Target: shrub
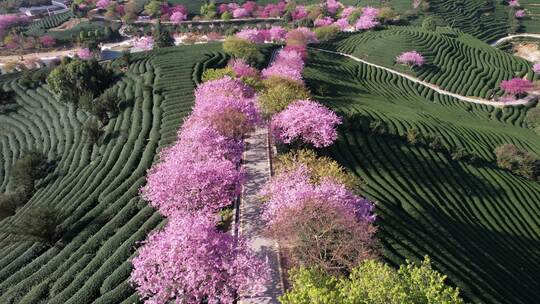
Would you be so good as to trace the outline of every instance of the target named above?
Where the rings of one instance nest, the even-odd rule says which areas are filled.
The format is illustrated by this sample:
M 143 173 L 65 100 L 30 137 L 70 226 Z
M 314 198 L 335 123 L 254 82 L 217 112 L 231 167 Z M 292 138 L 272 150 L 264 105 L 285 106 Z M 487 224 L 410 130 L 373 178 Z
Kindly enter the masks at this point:
M 174 45 L 174 40 L 171 35 L 170 33 L 167 29 L 163 28 L 160 22 L 158 22 L 153 29 L 152 34 L 154 45 L 157 48 L 172 46 Z
M 76 60 L 63 59 L 61 64 L 50 72 L 47 78 L 47 83 L 52 91 L 64 102 L 70 102 L 78 104 L 79 97 L 86 93 L 91 92 L 93 97 L 98 95 L 111 85 L 113 78 L 113 71 L 102 66 L 95 59 L 89 60 Z
M 10 227 L 8 228 L 8 232 L 13 235 L 16 235 L 19 240 L 24 241 L 37 241 L 45 244 L 49 246 L 54 246 L 57 241 L 61 238 L 62 232 L 60 228 L 63 218 L 61 211 L 50 207 L 33 207 L 27 210 L 18 217 L 18 221 Z
M 202 76 L 202 80 L 203 82 L 220 79 L 226 76 L 233 78 L 237 77 L 236 76 L 235 72 L 233 71 L 232 67 L 228 66 L 227 67 L 218 69 L 207 69 L 203 72 Z
M 300 142 L 306 144 L 310 144 L 317 148 L 326 147 L 332 144 L 337 138 L 337 132 L 336 127 L 341 124 L 341 120 L 334 112 L 319 104 L 308 100 L 298 100 L 291 104 L 284 110 L 273 117 L 270 124 L 273 137 L 278 141 L 287 144 L 295 142 Z
M 329 26 L 324 26 L 314 29 L 314 32 L 318 40 L 324 42 L 324 41 L 328 41 L 333 39 L 341 32 L 340 28 L 334 25 L 327 25 Z
M 101 130 L 99 124 L 93 119 L 86 122 L 83 128 L 83 132 L 86 134 L 87 138 L 87 142 L 91 145 L 97 144 L 100 137 L 104 134 L 103 130 Z
M 258 101 L 263 113 L 268 116 L 283 110 L 293 102 L 297 100 L 308 99 L 310 98 L 310 94 L 304 85 L 293 80 L 277 77 L 270 77 L 270 78 L 263 80 L 264 89 L 259 96 Z
M 434 18 L 432 17 L 428 17 L 424 19 L 422 23 L 422 27 L 426 30 L 431 31 L 435 31 L 437 28 L 437 24 Z
M 17 191 L 21 191 L 26 194 L 31 193 L 34 189 L 34 181 L 41 178 L 45 177 L 47 172 L 48 166 L 47 158 L 43 154 L 36 152 L 30 152 L 25 155 L 16 161 L 11 170 L 11 182 L 14 186 L 13 188 Z
M 19 193 L 0 193 L 0 220 L 6 217 L 13 215 L 18 207 L 24 205 L 27 200 L 24 196 Z
M 223 48 L 224 52 L 238 59 L 243 59 L 247 62 L 251 64 L 256 63 L 262 60 L 264 56 L 260 52 L 256 45 L 247 40 L 236 37 L 228 37 L 223 43 Z
M 407 137 L 407 142 L 413 145 L 415 145 L 421 142 L 422 142 L 422 134 L 415 128 L 411 128 L 407 130 L 406 139 Z
M 540 105 L 539 103 L 536 107 L 528 110 L 525 118 L 524 121 L 529 128 L 534 129 L 540 136 Z
M 300 165 L 306 166 L 310 172 L 310 181 L 314 184 L 319 184 L 324 180 L 331 180 L 346 186 L 349 191 L 354 191 L 362 185 L 362 181 L 355 175 L 352 172 L 348 171 L 334 160 L 328 157 L 322 156 L 318 156 L 313 150 L 301 149 L 302 150 L 292 151 L 278 156 L 276 162 L 275 173 L 279 174 L 295 170 Z
M 135 285 L 137 292 L 145 302 L 166 303 L 178 301 L 185 303 L 233 303 L 238 291 L 255 295 L 264 290 L 264 284 L 269 277 L 265 263 L 255 256 L 243 239 L 237 240 L 229 233 L 219 232 L 216 228 L 215 223 L 207 218 L 199 216 L 186 216 L 178 218 L 172 218 L 164 229 L 150 234 L 133 261 L 134 269 L 131 274 L 130 281 Z
M 293 269 L 290 273 L 293 288 L 279 299 L 282 304 L 341 303 L 399 304 L 426 304 L 435 303 L 458 304 L 464 303 L 459 294 L 459 290 L 445 285 L 446 276 L 432 269 L 430 259 L 426 256 L 423 262 L 419 266 L 407 261 L 407 265 L 402 265 L 397 271 L 384 263 L 373 260 L 366 260 L 356 267 L 348 277 L 337 277 L 315 268 L 301 268 Z
M 388 6 L 385 6 L 380 9 L 378 17 L 383 23 L 391 23 L 399 20 L 399 14 L 392 8 Z
M 497 165 L 501 168 L 506 169 L 514 173 L 525 177 L 531 180 L 537 180 L 540 175 L 540 158 L 534 154 L 517 148 L 517 147 L 511 144 L 506 144 L 496 148 L 495 153 L 497 161 Z

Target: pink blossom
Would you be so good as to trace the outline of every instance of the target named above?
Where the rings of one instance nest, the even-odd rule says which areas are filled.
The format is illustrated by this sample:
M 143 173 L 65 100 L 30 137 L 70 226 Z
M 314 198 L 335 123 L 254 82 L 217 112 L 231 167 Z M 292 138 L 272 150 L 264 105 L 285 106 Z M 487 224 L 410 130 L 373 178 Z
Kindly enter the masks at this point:
M 233 59 L 229 64 L 232 68 L 235 73 L 238 77 L 251 77 L 255 78 L 259 77 L 259 71 L 256 69 L 252 67 L 243 60 L 239 59 Z
M 526 11 L 521 9 L 522 10 L 517 10 L 515 13 L 515 17 L 519 19 L 524 18 L 526 15 Z
M 321 18 L 317 18 L 314 22 L 314 26 L 317 27 L 326 26 L 330 25 L 335 21 L 330 17 L 323 17 Z
M 304 64 L 302 54 L 295 50 L 287 49 L 289 50 L 281 49 L 274 60 L 270 65 L 270 66 L 263 70 L 262 73 L 263 78 L 268 78 L 273 76 L 278 77 L 288 78 L 295 81 L 303 82 L 302 75 Z
M 366 199 L 355 195 L 345 188 L 347 187 L 327 178 L 317 185 L 312 183 L 310 179 L 310 171 L 305 165 L 299 164 L 291 170 L 281 173 L 273 177 L 271 181 L 266 185 L 261 194 L 264 197 L 268 198 L 263 215 L 263 219 L 267 221 L 270 225 L 283 219 L 285 211 L 299 209 L 307 202 L 312 201 L 322 201 L 336 209 L 344 210 L 343 214 L 352 214 L 358 221 L 373 222 L 375 219 L 373 212 L 374 205 Z
M 272 17 L 279 17 L 283 15 L 285 11 L 286 5 L 285 1 L 280 1 L 280 2 L 276 4 L 270 3 L 265 6 L 261 11 L 258 15 L 263 18 Z
M 510 0 L 508 3 L 509 6 L 512 7 L 520 7 L 520 4 L 518 0 Z
M 501 89 L 504 90 L 507 94 L 516 95 L 524 94 L 528 92 L 529 90 L 533 88 L 533 85 L 531 81 L 524 79 L 518 78 L 514 78 L 510 80 L 503 80 L 500 85 Z
M 117 4 L 115 7 L 115 13 L 120 16 L 124 15 L 125 13 L 125 5 L 121 4 Z
M 82 3 L 78 5 L 78 9 L 82 10 L 86 9 L 88 5 L 86 3 Z
M 412 6 L 414 9 L 418 9 L 422 1 L 423 0 L 413 0 Z
M 378 26 L 379 24 L 379 22 L 374 19 L 370 17 L 365 17 L 367 16 L 362 15 L 357 22 L 355 26 L 357 30 L 369 30 L 374 28 Z
M 264 284 L 269 278 L 269 269 L 265 262 L 250 250 L 244 238 L 237 240 L 230 233 L 220 232 L 215 228 L 215 223 L 203 216 L 194 215 L 170 219 L 168 223 L 164 229 L 151 233 L 138 251 L 137 255 L 133 260 L 133 269 L 129 281 L 134 284 L 137 292 L 145 303 L 161 304 L 170 303 L 179 303 L 196 304 L 200 303 L 219 304 L 230 304 L 235 301 L 237 292 L 248 294 L 257 295 L 264 290 Z
M 253 43 L 265 43 L 266 33 L 262 31 L 264 30 L 252 29 L 248 28 L 242 30 L 238 32 L 235 36 L 240 38 L 245 39 Z
M 350 26 L 347 18 L 340 18 L 331 25 L 333 25 L 339 27 L 341 31 L 343 31 L 349 28 Z
M 236 3 L 233 2 L 228 4 L 229 11 L 231 11 L 231 12 L 236 9 L 240 8 L 240 6 Z
M 396 58 L 396 62 L 400 64 L 403 64 L 411 66 L 421 66 L 425 63 L 425 59 L 424 56 L 419 53 L 415 51 L 411 51 L 409 52 L 405 52 L 401 54 Z
M 339 1 L 333 0 L 326 0 L 326 2 L 325 4 L 326 8 L 330 14 L 334 14 L 338 11 L 337 10 L 344 6 Z
M 303 19 L 308 16 L 309 13 L 308 12 L 305 7 L 306 6 L 301 5 L 297 5 L 292 15 L 292 19 L 295 21 Z
M 540 74 L 540 62 L 538 62 L 534 64 L 533 67 L 533 71 L 538 74 Z
M 13 26 L 29 22 L 30 20 L 27 16 L 11 15 L 0 15 L 0 36 L 3 35 L 6 30 Z
M 142 36 L 144 37 L 136 38 L 134 42 L 135 43 L 133 43 L 135 47 L 146 51 L 149 50 L 153 49 L 154 41 L 152 36 Z
M 99 0 L 98 2 L 97 0 L 96 7 L 99 9 L 107 9 L 111 3 L 111 1 L 109 0 Z
M 233 11 L 233 17 L 237 19 L 240 18 L 245 18 L 250 16 L 250 13 L 244 8 L 238 8 L 234 10 Z
M 53 37 L 49 35 L 44 35 L 39 38 L 40 43 L 45 47 L 49 48 L 54 46 L 56 43 L 56 39 Z
M 272 119 L 271 124 L 272 134 L 277 141 L 288 144 L 298 140 L 302 142 L 311 144 L 317 148 L 330 146 L 337 138 L 337 133 L 336 129 L 337 125 L 341 124 L 341 119 L 333 112 L 327 108 L 315 102 L 307 100 L 300 100 L 291 104 L 283 111 L 275 115 Z
M 184 13 L 177 11 L 179 12 L 174 12 L 170 17 L 170 21 L 177 24 L 181 22 L 182 21 L 187 19 L 187 17 Z
M 309 28 L 305 27 L 299 27 L 295 29 L 288 32 L 286 36 L 286 40 L 289 41 L 295 40 L 293 41 L 299 42 L 303 44 L 315 43 L 319 41 L 318 40 L 316 36 Z
M 218 6 L 218 10 L 219 14 L 222 14 L 226 12 L 230 12 L 229 6 L 225 3 L 223 3 Z
M 198 86 L 195 92 L 195 104 L 192 115 L 202 119 L 206 119 L 222 112 L 226 109 L 234 109 L 244 114 L 250 124 L 255 125 L 260 124 L 262 120 L 259 110 L 255 102 L 255 93 L 253 89 L 239 81 L 226 76 L 220 79 L 208 81 Z
M 268 31 L 270 37 L 270 41 L 271 40 L 275 42 L 279 42 L 284 41 L 287 33 L 287 30 L 284 28 L 280 26 L 272 26 Z
M 92 58 L 92 52 L 87 48 L 83 48 L 79 50 L 78 49 L 77 55 L 80 59 L 84 60 L 88 60 L 88 59 Z
M 362 8 L 362 16 L 368 17 L 373 19 L 378 17 L 380 11 L 379 9 L 367 6 L 367 7 Z
M 348 18 L 351 14 L 357 10 L 357 8 L 353 6 L 346 6 L 342 11 L 340 17 L 343 18 Z
M 255 1 L 246 1 L 242 6 L 249 14 L 250 15 L 251 15 L 256 11 L 258 6 L 257 5 Z

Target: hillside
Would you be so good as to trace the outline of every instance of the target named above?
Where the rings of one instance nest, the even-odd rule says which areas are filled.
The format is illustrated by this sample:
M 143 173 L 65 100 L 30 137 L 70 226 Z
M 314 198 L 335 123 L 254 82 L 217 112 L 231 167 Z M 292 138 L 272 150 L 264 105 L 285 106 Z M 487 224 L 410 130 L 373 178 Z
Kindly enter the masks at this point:
M 438 28 L 436 32 L 429 31 L 416 27 L 391 27 L 388 29 L 357 34 L 345 35 L 345 39 L 340 39 L 333 43 L 325 44 L 324 48 L 349 54 L 367 61 L 413 75 L 423 80 L 437 85 L 446 90 L 466 96 L 475 96 L 489 99 L 492 95 L 501 93 L 498 87 L 501 80 L 525 76 L 532 77 L 531 64 L 526 61 L 495 49 L 487 44 L 461 31 L 448 28 Z M 395 63 L 395 59 L 400 53 L 415 50 L 424 55 L 427 63 L 421 67 L 412 69 Z
M 487 106 L 473 105 L 447 98 L 398 77 L 339 56 L 312 51 L 305 75 L 307 81 L 319 100 L 348 118 L 337 143 L 324 152 L 365 179 L 367 184 L 362 193 L 377 202 L 376 213 L 379 217 L 377 223 L 385 254 L 385 259 L 396 264 L 402 263 L 404 259 L 419 258 L 427 254 L 433 259 L 437 268 L 447 274 L 452 282 L 463 289 L 464 295 L 475 303 L 535 303 L 540 286 L 534 278 L 539 269 L 540 207 L 540 185 L 513 175 L 494 166 L 493 148 L 504 143 L 513 143 L 530 151 L 540 151 L 540 138 L 531 131 L 520 127 L 525 112 L 525 108 L 506 108 L 502 110 Z M 423 145 L 410 145 L 403 139 L 411 128 L 423 135 L 438 136 L 444 146 L 454 150 L 460 147 L 479 158 L 477 162 L 453 160 L 446 154 Z M 383 122 L 389 129 L 385 132 L 371 130 L 362 120 Z
M 136 303 L 138 298 L 127 282 L 132 266 L 128 260 L 135 252 L 137 242 L 142 241 L 150 231 L 160 224 L 162 217 L 138 197 L 138 188 L 144 183 L 146 171 L 157 158 L 156 153 L 175 139 L 177 129 L 192 107 L 194 86 L 203 68 L 202 62 L 213 64 L 223 63 L 226 58 L 216 51 L 222 47 L 218 44 L 163 49 L 136 55 L 124 77 L 112 87 L 127 100 L 121 107 L 121 114 L 108 124 L 98 149 L 88 145 L 82 128 L 89 114 L 57 101 L 43 86 L 33 90 L 23 89 L 15 77 L 2 78 L 2 86 L 11 88 L 17 93 L 16 102 L 19 107 L 13 112 L 0 116 L 0 149 L 2 153 L 0 160 L 0 191 L 5 191 L 12 164 L 28 150 L 37 150 L 56 163 L 55 170 L 38 183 L 38 190 L 32 198 L 12 219 L 0 221 L 0 230 L 5 231 L 11 220 L 15 221 L 31 207 L 48 206 L 57 208 L 67 215 L 61 226 L 65 232 L 61 240 L 62 246 L 44 249 L 34 242 L 13 242 L 13 237 L 0 232 L 0 303 Z

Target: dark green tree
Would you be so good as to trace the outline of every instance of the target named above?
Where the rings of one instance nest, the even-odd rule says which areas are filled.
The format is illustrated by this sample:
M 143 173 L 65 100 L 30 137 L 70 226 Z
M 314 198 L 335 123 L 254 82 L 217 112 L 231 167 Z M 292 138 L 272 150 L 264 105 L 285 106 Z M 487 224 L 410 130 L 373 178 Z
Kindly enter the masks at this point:
M 174 40 L 171 35 L 169 31 L 163 27 L 159 21 L 158 22 L 155 26 L 152 32 L 152 34 L 154 41 L 154 46 L 158 48 L 173 46 L 174 44 Z

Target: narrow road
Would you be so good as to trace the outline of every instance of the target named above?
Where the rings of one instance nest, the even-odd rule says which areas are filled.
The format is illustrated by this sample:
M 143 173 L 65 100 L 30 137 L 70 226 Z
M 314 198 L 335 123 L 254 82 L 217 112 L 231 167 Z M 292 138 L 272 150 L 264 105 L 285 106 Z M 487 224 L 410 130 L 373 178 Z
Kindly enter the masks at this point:
M 510 35 L 499 39 L 491 44 L 491 46 L 496 46 L 502 43 L 503 42 L 514 39 L 515 38 L 535 38 L 540 39 L 540 34 L 528 33 L 523 33 L 525 34 L 520 34 Z
M 403 73 L 393 70 L 389 68 L 372 63 L 348 54 L 339 52 L 316 48 L 311 48 L 311 49 L 319 51 L 338 55 L 347 57 L 355 61 L 363 63 L 370 66 L 382 69 L 388 72 L 405 78 L 411 81 L 416 83 L 427 87 L 433 90 L 442 95 L 446 95 L 464 101 L 474 103 L 500 107 L 503 106 L 508 106 L 523 105 L 529 103 L 533 99 L 538 96 L 537 93 L 539 92 L 534 92 L 530 94 L 526 97 L 521 99 L 508 101 L 495 101 L 482 99 L 480 98 L 463 96 L 458 94 L 447 91 L 440 88 L 436 85 L 423 81 L 416 77 Z
M 256 129 L 246 141 L 246 149 L 244 153 L 244 162 L 243 166 L 246 180 L 243 187 L 239 210 L 240 224 L 240 235 L 248 239 L 251 247 L 255 253 L 267 261 L 271 271 L 271 279 L 267 284 L 267 289 L 261 296 L 253 297 L 250 295 L 240 295 L 240 303 L 243 304 L 251 303 L 256 304 L 278 304 L 277 297 L 283 293 L 282 274 L 277 243 L 273 240 L 263 235 L 265 223 L 262 219 L 263 204 L 258 194 L 262 188 L 269 180 L 271 176 L 270 161 L 268 138 L 268 128 L 265 126 Z

